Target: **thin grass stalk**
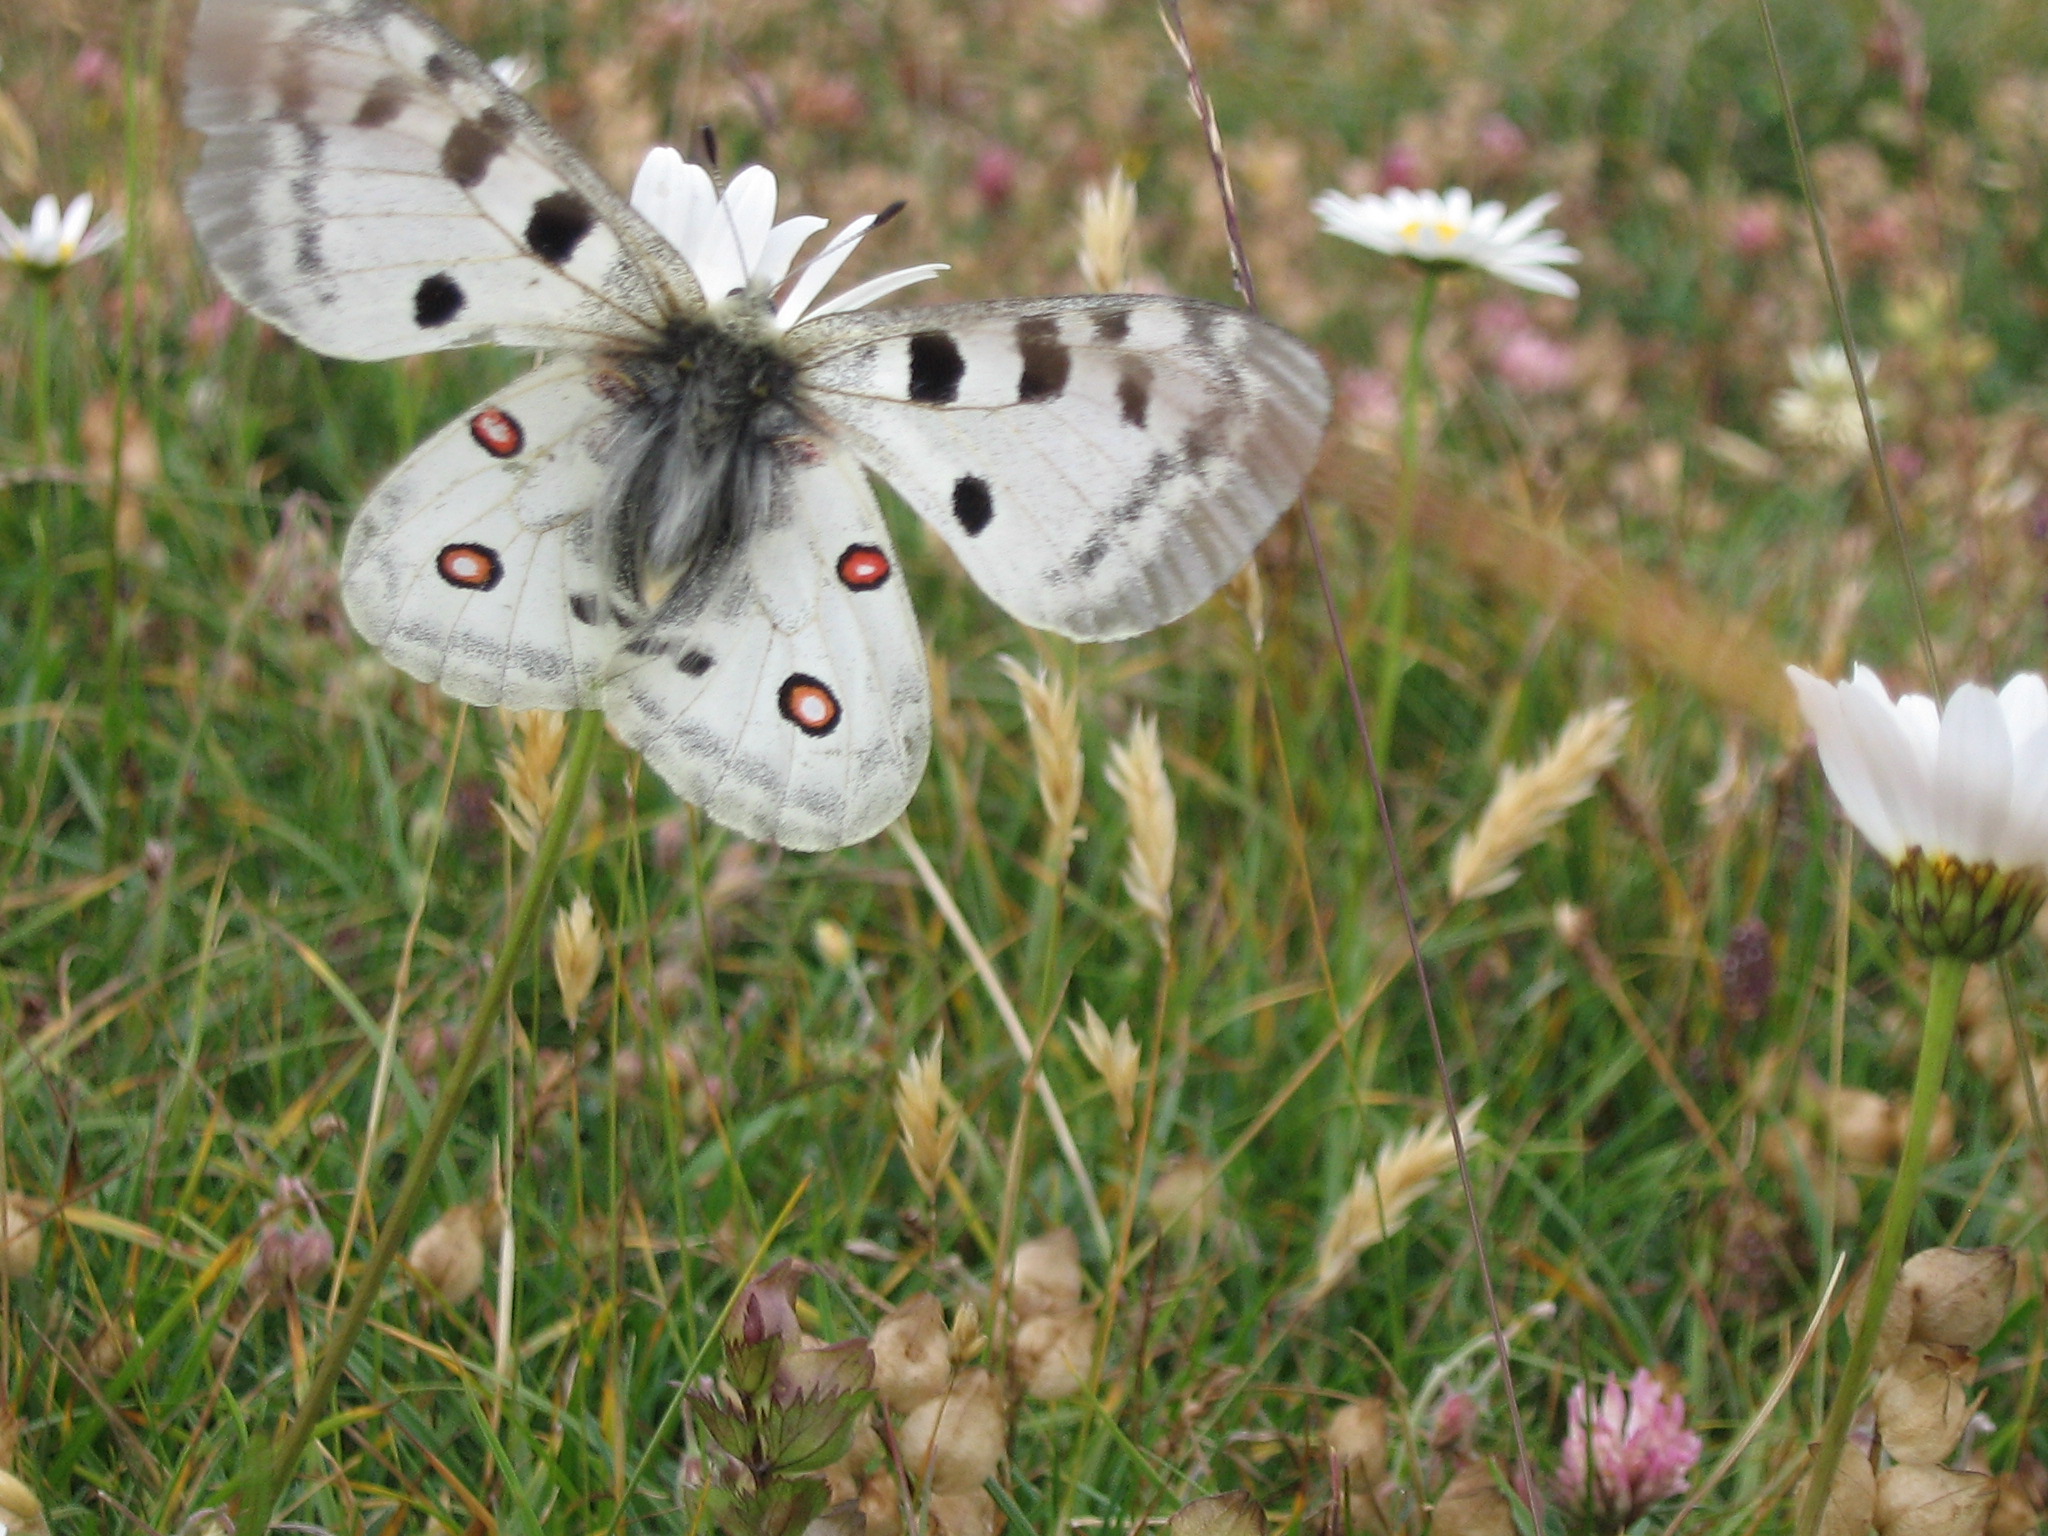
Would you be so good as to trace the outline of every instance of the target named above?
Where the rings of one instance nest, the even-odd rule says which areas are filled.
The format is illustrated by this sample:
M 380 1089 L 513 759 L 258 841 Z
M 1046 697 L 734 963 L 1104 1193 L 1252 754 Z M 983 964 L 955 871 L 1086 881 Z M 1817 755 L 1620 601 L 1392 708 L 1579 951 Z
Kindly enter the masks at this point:
M 53 513 L 60 493 L 47 468 L 38 477 L 32 500 L 30 534 L 35 556 L 34 583 L 31 594 L 26 665 L 31 676 L 39 676 L 46 662 L 56 565 L 51 549 Z M 53 464 L 51 332 L 54 324 L 52 291 L 56 279 L 31 281 L 30 390 L 31 465 L 47 467 Z
M 1844 292 L 1797 119 L 1796 108 L 1768 0 L 1757 0 L 1759 19 L 1770 56 L 1791 150 L 1861 416 L 1869 455 L 1886 511 L 1930 684 L 1935 695 L 1942 693 L 1940 671 L 1899 504 L 1883 449 L 1882 437 L 1851 325 Z
M 1540 1485 L 1529 1453 L 1514 1386 L 1509 1345 L 1493 1280 L 1491 1262 L 1463 1138 L 1456 1126 L 1458 1109 L 1406 871 L 1401 855 L 1386 790 L 1319 533 L 1304 501 L 1295 503 L 1309 546 L 1335 653 L 1339 659 L 1355 729 L 1363 749 L 1384 850 L 1396 890 L 1407 947 L 1413 964 L 1440 1089 L 1455 1148 L 1461 1188 L 1477 1260 L 1516 1453 L 1520 1485 L 1529 1499 L 1535 1526 L 1540 1530 L 1544 1522 Z M 1189 77 L 1190 92 L 1208 135 L 1213 168 L 1223 195 L 1233 264 L 1241 270 L 1248 309 L 1258 312 L 1221 144 L 1180 15 L 1178 0 L 1163 0 L 1162 13 Z
M 1424 338 L 1433 313 L 1441 273 L 1436 268 L 1424 268 L 1403 370 L 1400 411 L 1400 462 L 1394 532 L 1387 567 L 1387 618 L 1381 642 L 1381 663 L 1374 724 L 1375 740 L 1382 752 L 1389 751 L 1399 693 L 1406 668 L 1407 635 L 1413 559 L 1413 519 L 1420 478 L 1420 412 L 1423 383 Z
M 936 870 L 904 820 L 900 818 L 890 826 L 890 835 L 909 861 L 984 985 L 1029 1077 L 1036 1062 L 1036 1049 L 984 950 Z M 1113 1252 L 1111 1237 L 1095 1188 L 1050 1081 L 1040 1072 L 1035 1084 L 1040 1102 L 1084 1205 L 1099 1251 L 1106 1256 Z
M 1940 1097 L 1970 962 L 1945 954 L 1931 960 L 1928 997 L 1907 1129 L 1897 1173 L 1884 1210 L 1878 1247 L 1858 1327 L 1825 1422 L 1795 1526 L 1801 1536 L 1813 1536 L 1819 1525 L 1898 1276 L 1912 1215 L 1918 1202 L 1931 1128 Z
M 267 1530 L 284 1483 L 290 1478 L 332 1396 L 354 1344 L 378 1298 L 382 1280 L 403 1244 L 460 1112 L 482 1056 L 528 960 L 604 733 L 602 713 L 584 710 L 576 718 L 557 800 L 529 864 L 528 875 L 454 1064 L 448 1070 L 428 1124 L 420 1136 L 373 1250 L 356 1278 L 356 1292 L 328 1338 L 311 1384 L 292 1420 L 266 1457 L 259 1455 L 247 1486 L 251 1495 L 242 1526 L 258 1533 Z

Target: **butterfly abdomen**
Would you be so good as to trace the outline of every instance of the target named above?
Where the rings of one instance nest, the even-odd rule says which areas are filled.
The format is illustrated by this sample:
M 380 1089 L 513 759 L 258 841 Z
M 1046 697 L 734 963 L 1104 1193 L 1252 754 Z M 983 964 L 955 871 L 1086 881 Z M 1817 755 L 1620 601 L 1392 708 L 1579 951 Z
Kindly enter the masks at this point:
M 614 359 L 606 367 L 625 384 L 626 410 L 642 430 L 624 435 L 617 494 L 605 512 L 621 562 L 623 583 L 653 601 L 668 592 L 705 588 L 757 525 L 766 508 L 775 444 L 803 426 L 794 404 L 795 366 L 770 335 L 704 318 L 677 317 L 669 322 L 659 343 Z

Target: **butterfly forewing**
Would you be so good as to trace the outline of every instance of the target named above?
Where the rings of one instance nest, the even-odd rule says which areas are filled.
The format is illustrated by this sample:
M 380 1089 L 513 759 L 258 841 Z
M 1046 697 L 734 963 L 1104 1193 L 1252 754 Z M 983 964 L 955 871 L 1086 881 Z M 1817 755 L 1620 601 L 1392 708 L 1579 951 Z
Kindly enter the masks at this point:
M 1240 311 L 1177 297 L 1115 295 L 1004 302 L 829 316 L 797 327 L 807 402 L 840 439 L 940 532 L 984 590 L 1023 622 L 1085 640 L 1120 639 L 1186 614 L 1238 570 L 1301 485 L 1313 461 L 1330 408 L 1326 376 L 1311 352 L 1293 337 Z
M 352 524 L 343 562 L 343 597 L 353 624 L 395 665 L 469 703 L 566 710 L 595 704 L 597 684 L 626 627 L 639 616 L 633 594 L 618 591 L 595 511 L 613 478 L 612 462 L 632 428 L 594 386 L 596 379 L 585 359 L 567 358 L 538 367 L 427 440 L 377 487 Z
M 196 232 L 229 290 L 252 310 L 320 351 L 369 360 L 488 342 L 525 346 L 589 346 L 603 339 L 652 335 L 669 315 L 700 302 L 688 267 L 653 230 L 462 45 L 408 7 L 382 0 L 201 0 L 185 115 L 207 140 L 186 198 Z
M 693 591 L 670 593 L 655 616 L 630 634 L 603 692 L 604 709 L 619 733 L 680 795 L 735 831 L 804 851 L 836 847 L 872 836 L 902 812 L 923 773 L 929 737 L 929 682 L 916 623 L 884 522 L 860 466 L 825 440 L 797 437 L 778 442 L 769 505 L 757 511 L 751 537 Z

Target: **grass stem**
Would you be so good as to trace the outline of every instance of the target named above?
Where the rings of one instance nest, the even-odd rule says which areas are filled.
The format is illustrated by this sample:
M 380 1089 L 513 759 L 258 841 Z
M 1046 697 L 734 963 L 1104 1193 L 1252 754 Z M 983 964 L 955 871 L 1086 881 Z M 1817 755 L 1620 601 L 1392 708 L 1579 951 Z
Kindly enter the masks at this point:
M 1393 541 L 1389 550 L 1386 591 L 1387 619 L 1382 645 L 1379 685 L 1375 704 L 1374 739 L 1381 757 L 1388 754 L 1401 683 L 1406 667 L 1407 633 L 1413 557 L 1412 526 L 1420 476 L 1420 417 L 1424 381 L 1424 339 L 1432 317 L 1441 273 L 1437 268 L 1424 268 L 1405 359 L 1401 389 L 1400 464 Z

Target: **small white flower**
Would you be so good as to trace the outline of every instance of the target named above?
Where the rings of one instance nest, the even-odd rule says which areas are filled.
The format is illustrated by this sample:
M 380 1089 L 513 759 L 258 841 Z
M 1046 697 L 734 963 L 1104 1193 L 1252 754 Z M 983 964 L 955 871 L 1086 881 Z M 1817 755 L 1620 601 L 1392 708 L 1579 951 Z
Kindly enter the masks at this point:
M 1527 289 L 1570 297 L 1579 293 L 1575 280 L 1554 268 L 1579 261 L 1581 253 L 1565 244 L 1560 231 L 1539 226 L 1559 200 L 1555 194 L 1541 195 L 1510 216 L 1498 200 L 1475 205 L 1469 190 L 1455 187 L 1444 193 L 1397 188 L 1385 195 L 1347 196 L 1331 189 L 1320 194 L 1311 205 L 1325 231 L 1380 252 L 1429 266 L 1473 268 Z
M 112 246 L 123 234 L 121 219 L 111 214 L 92 224 L 93 197 L 82 192 L 59 213 L 58 198 L 47 193 L 36 201 L 25 229 L 14 224 L 4 213 L 0 213 L 0 258 L 31 275 L 49 277 Z
M 2048 686 L 2037 673 L 2018 673 L 1998 692 L 1970 682 L 1955 689 L 1944 708 L 1925 695 L 1907 694 L 1893 702 L 1877 673 L 1859 663 L 1851 681 L 1831 685 L 1797 667 L 1787 668 L 1803 714 L 1813 731 L 1825 775 L 1845 814 L 1894 869 L 1894 909 L 1914 941 L 1930 951 L 1983 959 L 2007 946 L 2038 910 L 2048 877 Z
M 515 92 L 521 92 L 539 78 L 539 68 L 533 59 L 525 55 L 507 55 L 492 60 L 488 66 L 491 73 L 508 89 Z
M 766 306 L 788 279 L 798 251 L 829 222 L 811 215 L 776 223 L 777 184 L 773 173 L 759 165 L 742 168 L 720 195 L 705 169 L 685 161 L 675 149 L 660 145 L 649 152 L 635 180 L 631 203 L 684 257 L 711 306 L 738 299 Z M 868 232 L 890 215 L 886 213 L 855 218 L 795 274 L 772 313 L 772 327 L 783 332 L 810 318 L 857 309 L 899 289 L 948 269 L 945 264 L 931 263 L 888 273 L 856 286 L 812 310 L 810 306 Z
M 1829 345 L 1794 353 L 1790 359 L 1795 385 L 1776 392 L 1770 403 L 1771 422 L 1781 438 L 1791 444 L 1838 458 L 1859 455 L 1866 446 L 1865 430 L 1846 354 L 1840 345 Z M 1867 382 L 1875 377 L 1878 362 L 1872 357 L 1858 356 Z M 1872 414 L 1882 421 L 1881 403 L 1872 399 Z

